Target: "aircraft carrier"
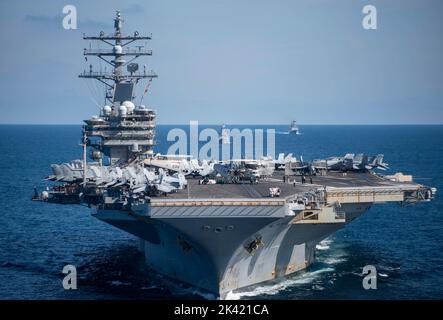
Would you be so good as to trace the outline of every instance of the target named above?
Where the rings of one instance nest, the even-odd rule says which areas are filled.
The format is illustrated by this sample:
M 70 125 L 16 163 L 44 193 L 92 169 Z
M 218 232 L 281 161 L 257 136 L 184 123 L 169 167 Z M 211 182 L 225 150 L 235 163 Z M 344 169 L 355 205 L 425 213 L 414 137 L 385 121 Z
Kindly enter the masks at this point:
M 132 61 L 138 58 L 151 55 L 152 51 L 134 44 L 152 39 L 135 31 L 132 36 L 122 34 L 122 15 L 117 11 L 112 35 L 101 32 L 96 36 L 84 36 L 85 40 L 103 43 L 107 49 L 84 49 L 84 55 L 98 57 L 112 66 L 112 71 L 94 70 L 92 64 L 79 77 L 98 80 L 106 86 L 106 103 L 98 114 L 85 121 L 83 128 L 83 158 L 68 163 L 52 165 L 53 174 L 47 177 L 50 188 L 41 192 L 35 190 L 34 200 L 68 205 L 85 204 L 94 209 L 93 216 L 140 238 L 140 248 L 148 266 L 160 273 L 214 294 L 222 299 L 231 291 L 240 290 L 259 283 L 282 278 L 305 268 L 314 262 L 316 245 L 321 241 L 377 204 L 391 202 L 407 205 L 432 200 L 437 190 L 414 182 L 411 176 L 400 174 L 384 176 L 375 171 L 388 168 L 382 156 L 348 155 L 307 162 L 282 154 L 278 158 L 244 159 L 229 161 L 203 161 L 175 155 L 160 155 L 155 153 L 155 123 L 156 111 L 141 104 L 143 98 L 156 74 Z M 143 93 L 136 98 L 135 88 L 141 81 L 147 81 Z

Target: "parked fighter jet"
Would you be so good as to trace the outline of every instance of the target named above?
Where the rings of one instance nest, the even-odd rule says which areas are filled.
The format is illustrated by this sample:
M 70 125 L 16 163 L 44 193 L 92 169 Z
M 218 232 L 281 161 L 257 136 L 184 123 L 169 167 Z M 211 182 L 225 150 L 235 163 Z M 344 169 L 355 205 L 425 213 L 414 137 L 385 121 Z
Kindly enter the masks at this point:
M 362 171 L 375 169 L 379 169 L 384 170 L 388 169 L 388 164 L 383 162 L 384 155 L 380 154 L 376 156 L 369 157 L 366 155 L 361 153 L 356 155 L 352 154 L 347 154 L 343 157 L 332 157 L 322 160 L 313 160 L 312 165 L 318 169 L 321 168 L 325 168 L 332 171 Z
M 139 193 L 147 191 L 151 187 L 166 193 L 183 188 L 188 184 L 183 174 L 176 172 L 172 176 L 167 174 L 163 169 L 159 169 L 159 174 L 155 173 L 154 169 L 145 167 L 139 164 L 134 164 L 121 168 L 117 166 L 100 166 L 94 163 L 88 163 L 86 170 L 86 181 L 89 187 L 92 185 L 96 187 L 111 188 L 124 187 L 133 193 Z M 83 164 L 81 160 L 75 160 L 72 162 L 59 165 L 52 165 L 53 175 L 49 176 L 46 180 L 56 181 L 60 181 L 78 185 L 84 178 Z
M 214 161 L 201 160 L 201 161 L 195 159 L 191 159 L 188 163 L 188 169 L 186 173 L 186 175 L 200 176 L 204 177 L 208 175 L 211 175 L 214 171 Z
M 232 162 L 224 164 L 215 164 L 214 167 L 215 173 L 222 178 L 221 183 L 233 183 L 235 184 L 240 183 L 256 183 L 259 177 L 254 172 L 252 169 L 246 167 L 244 163 Z
M 344 171 L 353 170 L 353 164 L 354 154 L 347 154 L 343 157 L 332 157 L 325 159 L 327 169 L 333 171 Z
M 205 176 L 210 174 L 214 172 L 213 165 L 213 161 L 209 162 L 205 160 L 200 161 L 195 159 L 186 159 L 192 157 L 185 155 L 164 155 L 158 154 L 151 158 L 145 159 L 144 162 L 145 165 L 164 169 L 175 172 L 181 173 L 185 175 L 201 176 Z
M 383 162 L 384 158 L 384 156 L 383 154 L 379 154 L 376 156 L 374 156 L 369 159 L 369 165 L 371 168 L 375 168 L 383 170 L 385 170 L 389 169 L 389 164 Z
M 306 175 L 315 175 L 317 172 L 316 168 L 313 164 L 313 162 L 306 162 L 304 161 L 302 156 L 300 156 L 300 160 L 295 159 L 297 158 L 293 158 L 284 166 L 287 168 L 288 172 L 291 171 L 295 173 L 295 174 Z
M 258 178 L 262 178 L 271 177 L 274 172 L 275 168 L 274 161 L 271 157 L 263 157 L 259 159 L 245 159 L 231 160 L 225 163 L 228 164 L 233 164 L 239 167 L 243 167 L 249 170 Z
M 284 153 L 280 153 L 277 159 L 273 160 L 274 165 L 276 170 L 284 170 L 286 164 L 292 161 L 294 161 L 297 159 L 293 158 L 293 153 L 289 153 L 285 158 L 285 154 Z
M 177 172 L 187 172 L 189 169 L 189 165 L 187 159 L 191 156 L 175 155 L 166 155 L 156 154 L 154 157 L 145 159 L 144 162 L 145 165 L 164 169 Z
M 65 163 L 58 165 L 53 163 L 51 166 L 53 173 L 53 175 L 47 177 L 46 180 L 66 182 L 72 182 L 78 180 L 83 179 L 83 162 L 80 160 L 74 160 L 69 163 Z

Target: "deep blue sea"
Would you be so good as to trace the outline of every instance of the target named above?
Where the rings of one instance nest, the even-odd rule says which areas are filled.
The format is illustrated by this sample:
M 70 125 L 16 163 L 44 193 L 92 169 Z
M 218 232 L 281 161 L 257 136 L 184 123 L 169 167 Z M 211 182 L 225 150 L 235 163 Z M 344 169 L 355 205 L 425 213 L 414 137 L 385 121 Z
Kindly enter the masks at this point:
M 12 125 L 0 125 L 0 299 L 137 299 L 204 298 L 198 291 L 164 278 L 145 268 L 142 257 L 137 253 L 137 239 L 90 216 L 92 209 L 81 206 L 60 206 L 30 201 L 34 186 L 44 186 L 43 178 L 50 173 L 50 164 L 65 162 L 81 157 L 80 126 Z M 402 208 L 395 204 L 375 205 L 366 214 L 318 245 L 316 262 L 306 270 L 278 283 L 263 285 L 234 297 L 247 299 L 443 299 L 443 194 L 438 194 L 435 201 Z M 391 166 L 391 174 L 399 171 L 413 175 L 418 182 L 437 187 L 443 193 L 443 126 L 301 126 L 302 135 L 295 136 L 276 134 L 276 152 L 293 152 L 295 156 L 303 155 L 304 160 L 348 153 L 385 154 L 385 159 Z M 78 289 L 67 291 L 62 288 L 62 268 L 67 264 L 77 265 Z M 378 270 L 378 289 L 365 291 L 362 286 L 362 267 L 373 264 Z M 171 126 L 158 126 L 158 152 L 165 152 L 168 146 L 165 137 Z M 272 126 L 278 133 L 287 130 L 287 126 Z

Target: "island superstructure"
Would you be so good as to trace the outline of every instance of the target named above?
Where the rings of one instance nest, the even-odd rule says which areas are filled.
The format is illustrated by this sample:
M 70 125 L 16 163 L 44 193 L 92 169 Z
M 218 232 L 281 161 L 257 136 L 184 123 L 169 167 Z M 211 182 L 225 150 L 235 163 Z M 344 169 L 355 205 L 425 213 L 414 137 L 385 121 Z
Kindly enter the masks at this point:
M 53 174 L 46 178 L 54 183 L 50 190 L 34 195 L 34 200 L 64 204 L 86 204 L 94 209 L 93 216 L 138 237 L 141 250 L 149 267 L 160 273 L 223 297 L 229 292 L 239 290 L 262 282 L 279 279 L 304 269 L 314 262 L 316 244 L 362 214 L 377 203 L 396 202 L 403 205 L 432 200 L 437 190 L 414 182 L 412 177 L 403 175 L 382 176 L 374 171 L 388 168 L 381 155 L 370 157 L 360 153 L 306 162 L 288 155 L 280 155 L 276 160 L 270 157 L 224 161 L 203 161 L 177 155 L 161 155 L 155 153 L 155 110 L 136 102 L 135 86 L 143 79 L 151 80 L 157 76 L 144 68 L 142 72 L 134 59 L 153 53 L 141 46 L 132 49 L 128 46 L 140 40 L 150 40 L 151 36 L 142 36 L 137 33 L 129 36 L 122 34 L 122 17 L 117 11 L 113 35 L 84 36 L 85 40 L 100 41 L 110 46 L 109 50 L 85 50 L 83 54 L 95 56 L 113 66 L 113 72 L 94 71 L 92 67 L 81 74 L 81 78 L 91 78 L 102 82 L 107 86 L 106 97 L 108 104 L 102 107 L 100 114 L 86 120 L 83 129 L 83 158 L 69 163 L 52 165 Z
M 158 76 L 154 73 L 146 70 L 146 64 L 143 68 L 143 71 L 139 70 L 139 65 L 133 61 L 139 57 L 152 55 L 152 51 L 139 44 L 131 49 L 129 45 L 134 45 L 143 40 L 151 40 L 151 36 L 142 36 L 137 31 L 132 35 L 123 35 L 121 30 L 123 22 L 119 11 L 114 21 L 114 34 L 106 36 L 103 32 L 98 36 L 84 36 L 82 39 L 100 42 L 110 47 L 106 49 L 84 49 L 84 55 L 97 57 L 113 67 L 113 72 L 101 71 L 94 71 L 92 65 L 78 77 L 98 80 L 107 87 L 105 98 L 110 103 L 102 108 L 100 116 L 93 116 L 90 120 L 85 120 L 84 133 L 86 144 L 94 149 L 94 158 L 100 158 L 102 153 L 109 157 L 111 164 L 125 161 L 141 152 L 151 154 L 155 136 L 155 110 L 149 109 L 142 105 L 135 108 L 133 101 L 135 97 L 134 89 L 141 79 L 149 79 L 149 83 Z

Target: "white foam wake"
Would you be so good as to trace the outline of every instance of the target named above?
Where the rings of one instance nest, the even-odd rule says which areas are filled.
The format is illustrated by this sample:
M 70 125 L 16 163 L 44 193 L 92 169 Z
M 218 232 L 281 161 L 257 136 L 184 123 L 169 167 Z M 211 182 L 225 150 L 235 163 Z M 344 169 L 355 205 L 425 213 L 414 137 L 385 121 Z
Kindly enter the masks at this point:
M 331 242 L 332 244 L 332 240 L 328 239 L 324 239 L 326 240 L 322 240 L 319 244 L 316 245 L 316 249 L 319 250 L 328 250 L 330 247 Z
M 321 262 L 325 263 L 329 265 L 332 265 L 342 263 L 347 261 L 347 259 L 343 257 L 329 257 L 325 259 L 321 261 Z
M 225 300 L 238 300 L 244 297 L 251 297 L 263 295 L 274 295 L 284 290 L 298 285 L 311 283 L 319 277 L 322 273 L 334 271 L 336 269 L 330 268 L 322 269 L 310 272 L 305 272 L 305 273 L 290 279 L 287 279 L 275 284 L 266 285 L 260 286 L 255 288 L 250 291 L 238 292 L 230 292 L 226 295 Z

